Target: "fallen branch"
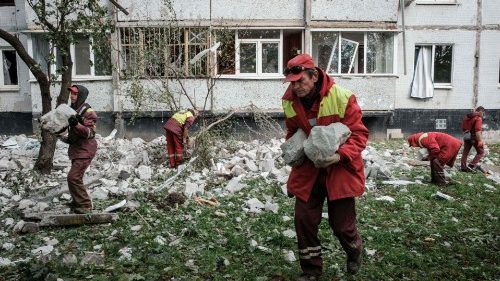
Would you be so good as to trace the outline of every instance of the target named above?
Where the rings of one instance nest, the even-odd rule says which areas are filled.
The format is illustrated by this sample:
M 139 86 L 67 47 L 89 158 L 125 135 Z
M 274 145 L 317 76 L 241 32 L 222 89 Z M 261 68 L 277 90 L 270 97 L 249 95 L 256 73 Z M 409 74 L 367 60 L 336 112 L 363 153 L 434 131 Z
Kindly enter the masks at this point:
M 109 213 L 91 213 L 87 214 L 56 214 L 43 216 L 38 226 L 67 226 L 74 225 L 93 224 L 97 224 L 110 223 L 118 219 L 118 215 Z
M 205 205 L 214 206 L 218 205 L 219 202 L 214 198 L 209 199 L 209 200 L 199 197 L 194 197 L 194 201 L 199 204 Z
M 162 184 L 160 186 L 153 190 L 153 192 L 161 191 L 162 190 L 166 187 L 171 186 L 175 179 L 185 171 L 187 170 L 187 167 L 197 159 L 197 157 L 193 157 L 186 163 L 183 169 L 179 169 L 177 173 L 173 176 L 168 179 Z
M 196 134 L 193 138 L 196 138 L 212 128 L 214 126 L 226 120 L 232 116 L 235 112 L 234 111 L 230 111 L 225 117 L 214 122 L 209 125 L 201 130 L 201 131 Z

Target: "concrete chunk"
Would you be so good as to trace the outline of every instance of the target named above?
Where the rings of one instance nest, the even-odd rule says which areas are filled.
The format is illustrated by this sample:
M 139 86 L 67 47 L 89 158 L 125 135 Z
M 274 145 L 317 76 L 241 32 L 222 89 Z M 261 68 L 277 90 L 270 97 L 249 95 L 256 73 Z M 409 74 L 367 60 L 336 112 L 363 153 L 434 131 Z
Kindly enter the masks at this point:
M 41 117 L 40 118 L 40 123 L 42 127 L 52 133 L 56 133 L 62 130 L 69 125 L 68 122 L 69 117 L 76 114 L 76 111 L 66 104 L 60 104 L 56 109 L 52 110 Z
M 307 138 L 307 135 L 301 129 L 297 129 L 299 130 L 290 138 L 286 142 L 281 145 L 282 156 L 286 164 L 289 165 L 294 166 L 301 163 L 305 157 L 304 148 L 304 142 Z
M 304 142 L 304 151 L 308 158 L 312 161 L 316 163 L 322 160 L 335 154 L 340 145 L 344 143 L 349 137 L 351 133 L 348 127 L 341 123 L 337 122 L 326 126 L 317 126 L 313 127 L 309 136 Z

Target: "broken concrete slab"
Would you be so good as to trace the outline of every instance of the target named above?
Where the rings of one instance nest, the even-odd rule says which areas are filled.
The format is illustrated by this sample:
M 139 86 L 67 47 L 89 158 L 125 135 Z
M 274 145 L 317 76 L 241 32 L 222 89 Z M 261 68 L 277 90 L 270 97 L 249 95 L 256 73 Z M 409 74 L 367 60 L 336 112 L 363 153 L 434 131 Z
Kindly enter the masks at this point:
M 299 129 L 298 128 L 297 132 L 284 143 L 281 145 L 282 155 L 283 159 L 287 165 L 295 166 L 303 162 L 305 156 L 304 147 L 304 142 L 307 138 L 307 136 L 303 130 Z
M 69 126 L 68 119 L 72 116 L 77 114 L 76 111 L 66 104 L 60 104 L 57 108 L 52 110 L 44 115 L 39 119 L 41 127 L 49 131 L 54 134 L 61 131 L 65 128 Z
M 351 133 L 348 127 L 338 121 L 337 123 L 333 123 L 327 126 L 314 126 L 310 133 L 308 137 L 304 142 L 304 151 L 308 158 L 315 163 L 319 162 L 335 154 L 341 144 L 342 145 L 348 139 Z

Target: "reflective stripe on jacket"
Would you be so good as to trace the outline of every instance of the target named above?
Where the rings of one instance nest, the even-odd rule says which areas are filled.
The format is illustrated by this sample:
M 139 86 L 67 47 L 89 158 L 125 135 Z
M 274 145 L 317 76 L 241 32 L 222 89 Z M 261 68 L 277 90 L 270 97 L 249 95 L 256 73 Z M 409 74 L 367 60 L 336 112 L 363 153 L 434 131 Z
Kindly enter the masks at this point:
M 340 162 L 326 167 L 326 186 L 329 200 L 333 200 L 350 197 L 356 197 L 363 194 L 365 186 L 364 166 L 361 153 L 365 149 L 369 131 L 361 121 L 362 114 L 354 94 L 350 91 L 335 85 L 333 79 L 324 73 L 321 69 L 317 68 L 322 82 L 320 93 L 320 102 L 316 118 L 316 125 L 325 126 L 337 122 L 341 122 L 351 130 L 351 135 L 347 141 L 339 147 L 337 152 L 340 156 Z M 300 166 L 293 167 L 287 183 L 287 188 L 289 192 L 304 201 L 308 201 L 313 187 L 322 169 L 316 168 L 311 160 L 306 159 Z M 286 139 L 290 138 L 300 127 L 308 136 L 312 128 L 307 117 L 307 113 L 298 97 L 293 93 L 290 85 L 282 99 L 282 104 L 286 119 L 287 134 Z

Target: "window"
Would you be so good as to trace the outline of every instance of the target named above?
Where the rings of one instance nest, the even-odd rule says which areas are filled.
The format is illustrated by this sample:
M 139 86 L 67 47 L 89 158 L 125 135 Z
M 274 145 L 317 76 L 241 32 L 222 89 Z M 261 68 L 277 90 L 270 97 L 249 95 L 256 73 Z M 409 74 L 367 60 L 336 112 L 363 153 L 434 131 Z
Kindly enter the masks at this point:
M 105 39 L 101 40 L 85 37 L 79 37 L 77 42 L 71 45 L 70 50 L 72 56 L 73 64 L 72 74 L 75 78 L 82 77 L 90 77 L 107 76 L 111 75 L 111 51 L 109 42 Z M 62 58 L 61 53 L 56 46 L 52 51 L 55 57 L 55 62 L 51 62 L 51 50 L 52 46 L 43 34 L 33 34 L 32 37 L 33 57 L 41 67 L 44 72 L 53 74 L 60 73 L 62 66 Z
M 2 67 L 2 74 L 0 77 L 0 87 L 7 88 L 13 87 L 17 87 L 18 83 L 17 66 L 16 52 L 13 50 L 0 50 L 1 59 L 0 64 L 1 69 Z
M 317 66 L 325 70 L 330 74 L 394 74 L 394 32 L 342 32 L 320 31 L 312 31 L 312 55 Z
M 283 69 L 286 65 L 286 62 L 294 56 L 301 53 L 302 47 L 302 30 L 279 30 L 275 29 L 271 30 L 264 29 L 226 30 L 215 30 L 215 41 L 222 43 L 217 52 L 217 68 L 216 73 L 219 75 L 234 75 L 244 77 L 254 78 L 264 77 L 281 78 Z
M 430 75 L 434 84 L 438 86 L 451 86 L 452 79 L 452 63 L 453 45 L 422 45 L 415 47 L 415 67 L 417 66 L 418 60 L 425 60 L 428 56 L 423 56 L 424 52 L 428 52 L 432 55 L 428 57 L 430 61 L 428 62 L 424 62 L 424 64 L 430 64 L 430 68 L 425 68 L 429 71 L 431 71 Z
M 15 0 L 0 0 L 0 7 L 7 6 L 15 6 Z
M 195 57 L 209 47 L 209 31 L 205 28 L 186 28 L 164 27 L 127 27 L 120 29 L 120 42 L 121 74 L 125 77 L 142 76 L 153 77 L 202 77 L 208 75 L 209 71 L 208 56 Z
M 236 33 L 236 74 L 261 76 L 272 75 L 280 75 L 282 71 L 281 68 L 281 34 L 280 30 L 238 30 Z

